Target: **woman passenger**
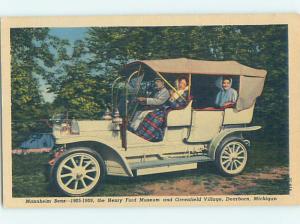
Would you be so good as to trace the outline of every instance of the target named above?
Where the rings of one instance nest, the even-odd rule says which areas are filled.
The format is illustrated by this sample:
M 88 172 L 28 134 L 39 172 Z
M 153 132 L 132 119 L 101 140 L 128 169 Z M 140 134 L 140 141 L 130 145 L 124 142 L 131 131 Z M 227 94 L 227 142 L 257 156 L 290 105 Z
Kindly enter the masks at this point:
M 238 94 L 237 95 L 237 91 L 235 89 L 231 88 L 232 84 L 232 79 L 227 77 L 223 77 L 222 83 L 222 87 L 220 91 L 218 93 L 216 97 L 215 104 L 218 107 L 228 107 L 232 106 L 236 103 Z
M 186 104 L 188 96 L 188 82 L 186 78 L 184 77 L 182 77 L 175 81 L 175 84 L 177 88 L 177 92 L 176 92 L 172 90 L 170 92 L 170 97 L 168 102 L 167 105 L 174 109 L 179 107 L 183 107 L 187 105 Z

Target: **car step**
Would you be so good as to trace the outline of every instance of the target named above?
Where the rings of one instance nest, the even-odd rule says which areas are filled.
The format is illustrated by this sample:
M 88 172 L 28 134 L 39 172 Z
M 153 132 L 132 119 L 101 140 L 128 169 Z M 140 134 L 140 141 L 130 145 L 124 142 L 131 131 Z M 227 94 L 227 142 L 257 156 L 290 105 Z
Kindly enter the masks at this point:
M 185 164 L 202 162 L 213 161 L 210 157 L 206 156 L 195 156 L 191 157 L 187 157 L 171 159 L 158 160 L 154 161 L 148 161 L 137 163 L 133 163 L 129 164 L 129 165 L 132 170 L 149 168 L 166 166 L 175 165 L 180 165 Z

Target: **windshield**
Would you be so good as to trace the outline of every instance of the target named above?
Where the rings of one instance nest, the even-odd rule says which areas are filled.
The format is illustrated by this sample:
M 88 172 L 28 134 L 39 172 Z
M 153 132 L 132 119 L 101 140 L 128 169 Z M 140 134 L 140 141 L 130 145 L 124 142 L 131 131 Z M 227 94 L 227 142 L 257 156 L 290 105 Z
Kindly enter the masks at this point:
M 127 111 L 128 119 L 130 120 L 136 111 L 139 109 L 140 105 L 137 101 L 137 97 L 143 96 L 144 97 L 149 97 L 154 91 L 154 77 L 148 74 L 146 76 L 144 70 L 139 70 L 134 73 L 128 78 L 127 87 Z
M 137 70 L 129 74 L 127 80 L 123 79 L 115 80 L 115 84 L 113 84 L 112 91 L 112 99 L 113 109 L 115 112 L 117 108 L 121 116 L 124 117 L 127 115 L 128 119 L 132 116 L 139 106 L 136 98 L 140 96 L 147 97 L 151 96 L 154 92 L 155 88 L 154 87 L 154 79 L 155 75 L 147 73 L 145 76 L 145 70 Z M 127 99 L 127 104 L 125 103 Z
M 144 73 L 137 71 L 131 75 L 128 80 L 127 85 L 127 113 L 129 117 L 132 115 L 137 108 L 138 106 L 136 100 L 140 93 L 141 85 L 144 75 Z
M 112 103 L 113 111 L 114 113 L 117 109 L 119 112 L 121 117 L 126 117 L 126 113 L 129 117 L 137 108 L 136 98 L 140 95 L 147 95 L 149 94 L 147 89 L 149 89 L 148 84 L 145 83 L 147 82 L 142 82 L 144 75 L 144 73 L 137 71 L 136 71 L 131 74 L 127 80 L 120 78 L 116 80 L 115 81 L 112 87 Z M 126 97 L 127 99 L 127 106 L 126 103 Z

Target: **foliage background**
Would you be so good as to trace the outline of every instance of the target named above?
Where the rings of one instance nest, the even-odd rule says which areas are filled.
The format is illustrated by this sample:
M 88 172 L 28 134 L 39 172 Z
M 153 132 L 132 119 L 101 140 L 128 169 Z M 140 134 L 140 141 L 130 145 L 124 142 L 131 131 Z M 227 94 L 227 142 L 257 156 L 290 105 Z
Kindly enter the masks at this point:
M 288 25 L 261 25 L 259 26 L 222 26 L 180 27 L 129 27 L 89 28 L 85 39 L 78 40 L 73 43 L 50 35 L 49 28 L 23 28 L 11 29 L 12 81 L 12 115 L 13 147 L 17 147 L 24 140 L 34 132 L 52 132 L 44 121 L 55 113 L 67 110 L 77 118 L 98 119 L 105 108 L 105 104 L 110 98 L 110 84 L 117 76 L 122 65 L 133 60 L 156 59 L 184 57 L 195 59 L 212 60 L 235 60 L 251 67 L 266 69 L 268 73 L 263 94 L 257 101 L 253 123 L 262 125 L 263 129 L 255 134 L 256 139 L 284 146 L 283 153 L 288 154 L 288 90 Z M 46 102 L 42 96 L 40 85 L 41 80 L 47 84 L 47 91 L 56 96 L 53 102 Z

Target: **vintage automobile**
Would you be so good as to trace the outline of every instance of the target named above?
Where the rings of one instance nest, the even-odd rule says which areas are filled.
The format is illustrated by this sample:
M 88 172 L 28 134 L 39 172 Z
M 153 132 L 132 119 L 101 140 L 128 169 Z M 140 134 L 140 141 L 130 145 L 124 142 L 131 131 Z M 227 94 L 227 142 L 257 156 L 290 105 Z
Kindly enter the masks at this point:
M 60 193 L 70 196 L 83 196 L 102 186 L 107 175 L 131 177 L 175 171 L 195 169 L 203 162 L 214 161 L 221 174 L 232 176 L 239 174 L 243 171 L 247 163 L 250 141 L 244 138 L 243 133 L 258 130 L 261 126 L 249 126 L 252 120 L 256 98 L 261 95 L 267 71 L 260 69 L 255 69 L 241 64 L 235 61 L 207 61 L 179 58 L 175 59 L 153 60 L 136 61 L 125 65 L 121 75 L 112 85 L 112 99 L 111 108 L 113 115 L 108 110 L 101 120 L 93 120 L 57 119 L 53 127 L 53 133 L 56 143 L 51 162 L 51 181 Z M 189 81 L 189 99 L 185 107 L 169 111 L 166 118 L 166 123 L 163 140 L 158 142 L 150 142 L 138 136 L 128 128 L 136 111 L 146 110 L 145 115 L 154 108 L 144 108 L 135 101 L 138 96 L 147 96 L 151 93 L 155 77 L 159 77 L 165 81 L 167 88 L 177 91 L 171 83 L 180 76 L 185 76 Z M 218 80 L 226 75 L 232 77 L 234 87 L 238 92 L 238 99 L 233 107 L 221 108 L 213 108 L 213 99 L 216 95 Z

